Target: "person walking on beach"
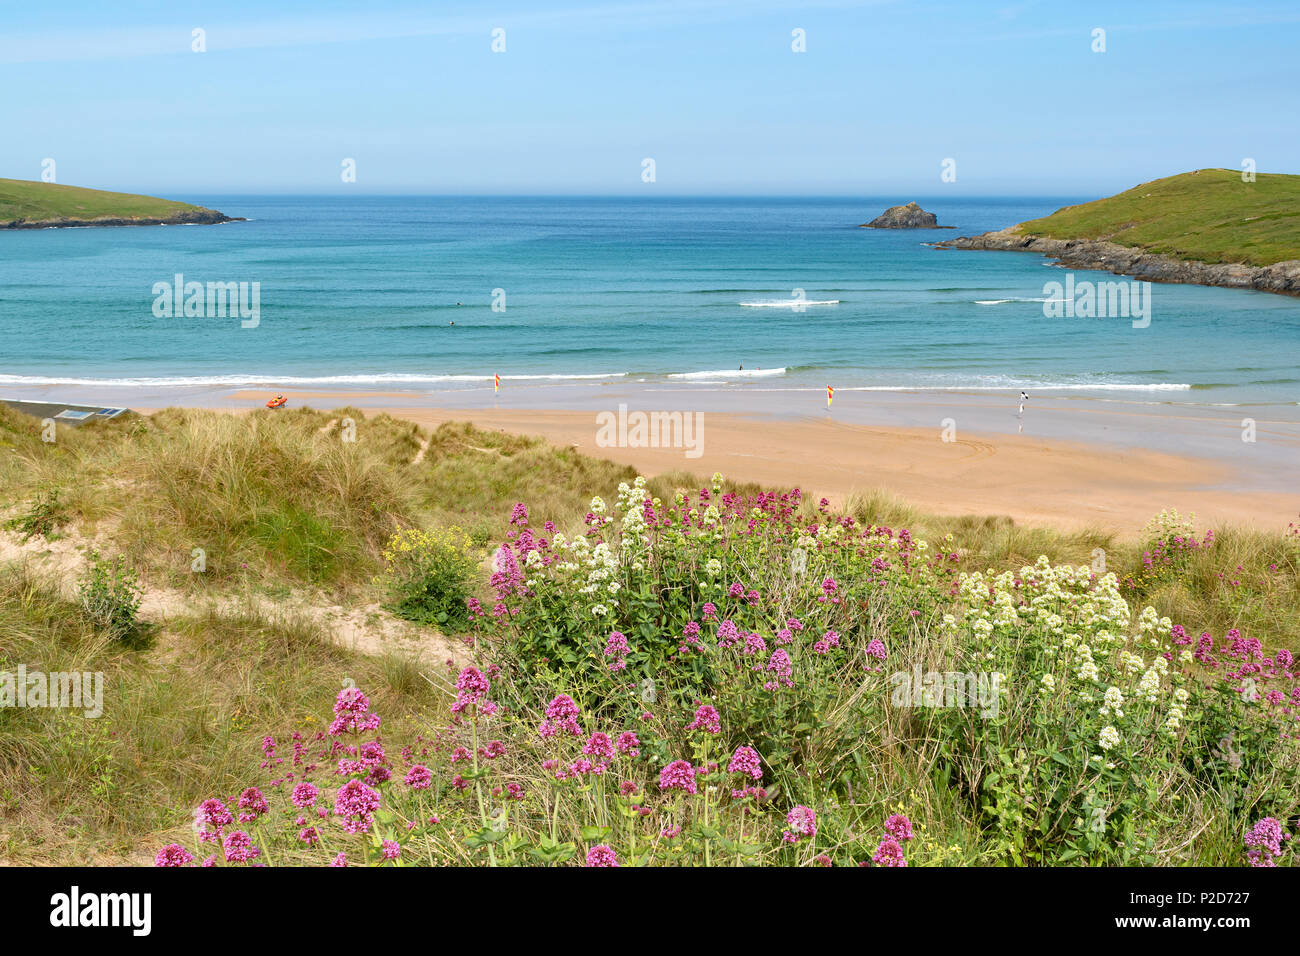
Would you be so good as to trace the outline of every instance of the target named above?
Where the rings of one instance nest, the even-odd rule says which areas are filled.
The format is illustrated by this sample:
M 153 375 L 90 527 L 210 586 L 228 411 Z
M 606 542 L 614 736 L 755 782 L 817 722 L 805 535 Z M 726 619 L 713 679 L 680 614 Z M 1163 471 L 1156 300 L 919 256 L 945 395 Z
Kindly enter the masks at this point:
M 1023 432 L 1023 415 L 1025 404 L 1029 399 L 1029 397 L 1023 389 L 1020 394 L 1020 401 L 1018 413 L 1018 432 Z

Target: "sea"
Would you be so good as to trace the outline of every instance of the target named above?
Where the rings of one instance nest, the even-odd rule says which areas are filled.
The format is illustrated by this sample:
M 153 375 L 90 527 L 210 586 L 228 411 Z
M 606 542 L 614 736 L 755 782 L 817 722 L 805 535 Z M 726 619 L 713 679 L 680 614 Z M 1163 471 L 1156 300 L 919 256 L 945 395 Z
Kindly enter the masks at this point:
M 533 395 L 575 384 L 640 384 L 767 395 L 777 401 L 813 401 L 825 391 L 945 391 L 1110 397 L 1178 405 L 1294 407 L 1300 398 L 1300 299 L 1251 291 L 1154 284 L 1146 317 L 1050 315 L 1064 271 L 1037 254 L 942 250 L 930 243 L 1029 220 L 1089 197 L 952 199 L 943 197 L 777 198 L 662 198 L 188 195 L 183 198 L 249 221 L 212 225 L 0 231 L 0 398 L 144 394 L 177 404 L 239 388 L 398 389 L 433 403 L 471 393 L 529 386 Z M 171 308 L 179 283 L 244 283 L 248 305 L 256 290 L 256 319 L 205 308 L 195 316 Z M 880 230 L 859 228 L 888 206 L 915 198 L 948 229 Z M 1124 281 L 1108 274 L 1074 271 L 1073 282 Z

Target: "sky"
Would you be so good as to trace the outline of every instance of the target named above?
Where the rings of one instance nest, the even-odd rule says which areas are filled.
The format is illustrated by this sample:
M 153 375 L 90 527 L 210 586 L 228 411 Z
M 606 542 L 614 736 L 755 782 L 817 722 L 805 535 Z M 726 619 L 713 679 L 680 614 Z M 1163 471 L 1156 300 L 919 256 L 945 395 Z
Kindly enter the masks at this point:
M 1164 175 L 1205 167 L 1239 168 L 1250 158 L 1261 172 L 1300 172 L 1300 2 L 1064 2 L 1060 0 L 770 3 L 766 0 L 409 2 L 143 0 L 135 3 L 65 0 L 52 4 L 0 0 L 0 178 L 39 179 L 51 159 L 57 182 L 150 194 L 337 193 L 660 195 L 1106 195 Z M 344 161 L 354 161 L 355 181 L 344 182 Z M 493 51 L 496 30 L 503 31 L 504 51 Z

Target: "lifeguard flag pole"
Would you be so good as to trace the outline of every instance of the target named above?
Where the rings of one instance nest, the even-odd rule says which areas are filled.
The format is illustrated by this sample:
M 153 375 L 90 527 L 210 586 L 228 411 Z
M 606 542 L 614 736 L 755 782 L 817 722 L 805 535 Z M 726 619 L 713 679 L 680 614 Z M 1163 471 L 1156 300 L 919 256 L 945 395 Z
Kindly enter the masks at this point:
M 833 393 L 834 391 L 833 386 L 826 386 L 827 392 L 827 408 L 830 410 L 833 399 Z
M 494 375 L 495 381 L 495 385 L 494 394 L 499 393 L 500 385 L 500 377 L 499 373 Z

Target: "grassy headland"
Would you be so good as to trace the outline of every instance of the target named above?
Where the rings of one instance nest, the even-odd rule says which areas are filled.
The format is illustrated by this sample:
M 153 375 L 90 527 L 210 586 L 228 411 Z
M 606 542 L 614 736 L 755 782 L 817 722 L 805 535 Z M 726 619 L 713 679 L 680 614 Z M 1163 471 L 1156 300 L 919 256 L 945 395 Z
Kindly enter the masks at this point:
M 1267 813 L 1288 824 L 1297 807 L 1293 753 L 1276 751 L 1265 703 L 1199 692 L 1198 672 L 1158 616 L 1230 644 L 1232 628 L 1274 653 L 1300 650 L 1300 535 L 1219 528 L 1211 540 L 1167 519 L 1143 543 L 1119 544 L 1108 533 L 1025 528 L 1004 517 L 930 517 L 884 492 L 829 506 L 740 484 L 694 502 L 707 480 L 680 472 L 649 480 L 641 498 L 630 469 L 526 438 L 449 423 L 428 435 L 407 422 L 348 409 L 235 415 L 178 409 L 62 430 L 46 444 L 37 421 L 0 407 L 0 553 L 17 560 L 0 561 L 0 671 L 103 671 L 106 703 L 100 719 L 58 709 L 0 708 L 0 850 L 4 862 L 141 862 L 170 839 L 198 851 L 190 819 L 200 800 L 245 795 L 253 816 L 262 794 L 278 808 L 248 827 L 266 862 L 322 862 L 321 853 L 379 860 L 379 833 L 400 842 L 403 862 L 557 862 L 614 852 L 625 862 L 694 864 L 706 859 L 791 864 L 869 860 L 881 832 L 911 831 L 889 815 L 905 811 L 917 825 L 915 840 L 897 837 L 913 863 L 1242 863 L 1244 830 Z M 393 606 L 380 583 L 400 528 L 440 534 L 456 526 L 473 569 L 465 590 L 489 609 L 468 631 L 501 714 L 481 715 L 482 697 L 449 724 L 455 691 L 443 656 L 394 645 L 369 654 L 341 647 L 312 605 Z M 320 819 L 320 844 L 299 836 L 287 791 L 257 771 L 284 778 L 297 732 L 308 752 L 346 681 L 355 681 L 383 717 L 383 754 L 350 775 L 384 792 L 384 811 L 360 838 Z M 93 622 L 70 584 L 96 548 L 136 570 L 149 608 L 166 607 L 142 645 L 123 646 Z M 579 702 L 584 730 L 636 729 L 641 746 L 619 751 L 608 779 L 558 783 L 542 763 L 582 741 L 536 737 L 542 710 L 562 692 Z M 1000 670 L 1010 687 L 1002 716 L 981 724 L 974 713 L 891 705 L 887 673 L 938 670 Z M 722 665 L 722 631 L 701 601 L 775 647 L 766 670 Z M 749 778 L 704 780 L 710 756 L 724 765 L 735 744 L 754 745 L 763 798 L 724 796 Z M 1074 684 L 1080 634 L 1103 673 L 1066 692 L 1041 693 L 1040 670 Z M 1106 751 L 1118 771 L 1089 766 L 1102 723 L 1116 724 L 1123 740 Z M 723 731 L 682 731 L 700 699 L 718 705 Z M 606 495 L 612 515 L 678 516 L 649 539 L 635 517 L 604 522 Z M 626 669 L 610 671 L 606 640 L 614 627 L 627 636 Z M 1107 684 L 1122 686 L 1124 716 L 1096 717 Z M 612 566 L 597 547 L 564 545 L 596 530 L 614 546 Z M 1164 708 L 1184 688 L 1194 692 L 1182 727 Z M 508 540 L 526 574 L 511 572 L 497 546 Z M 807 837 L 802 808 L 817 811 L 821 836 Z M 681 649 L 691 619 L 707 646 Z M 262 753 L 264 736 L 274 735 L 282 767 Z M 967 611 L 987 600 L 989 633 Z M 330 752 L 321 789 L 339 786 Z M 733 579 L 755 589 L 749 597 L 728 597 Z M 205 549 L 206 570 L 195 574 L 193 549 Z M 1171 675 L 1153 662 L 1169 646 Z M 795 547 L 807 580 L 790 573 Z M 1076 708 L 1075 691 L 1098 695 Z M 792 686 L 777 686 L 791 662 Z
M 1243 182 L 1241 172 L 1225 169 L 1204 169 L 1150 181 L 1108 198 L 1061 209 L 1046 217 L 1021 223 L 1014 230 L 1022 235 L 1062 239 L 1104 240 L 1168 256 L 1208 263 L 1240 263 L 1263 267 L 1290 260 L 1300 260 L 1300 175 L 1259 173 L 1254 182 Z
M 196 205 L 161 198 L 34 181 L 0 179 L 0 228 L 40 228 L 52 226 L 153 224 L 166 223 L 216 223 L 232 220 L 219 212 Z

